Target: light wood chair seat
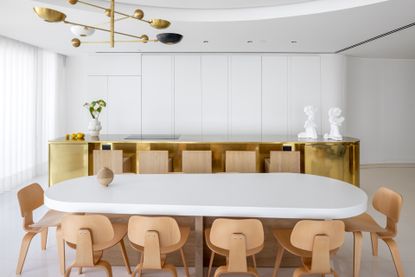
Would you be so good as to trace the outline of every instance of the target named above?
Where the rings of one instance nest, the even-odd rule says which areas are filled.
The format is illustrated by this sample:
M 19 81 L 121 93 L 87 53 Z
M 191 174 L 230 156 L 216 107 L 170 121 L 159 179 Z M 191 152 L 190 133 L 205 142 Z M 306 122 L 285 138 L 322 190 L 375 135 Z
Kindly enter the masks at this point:
M 255 254 L 259 253 L 264 248 L 264 231 L 261 221 L 254 219 L 229 219 L 219 218 L 214 221 L 211 228 L 205 230 L 206 243 L 212 251 L 208 272 L 208 276 L 210 276 L 214 255 L 216 253 L 227 257 L 226 265 L 218 267 L 215 272 L 214 276 L 216 277 L 224 275 L 235 274 L 249 275 L 258 277 L 255 262 Z M 254 267 L 248 267 L 246 257 L 252 256 L 254 261 Z
M 102 215 L 68 215 L 63 218 L 60 231 L 63 240 L 72 248 L 76 249 L 76 254 L 75 259 L 71 266 L 65 271 L 65 277 L 69 277 L 73 268 L 78 267 L 81 275 L 83 267 L 102 267 L 106 272 L 108 277 L 112 277 L 112 272 L 111 265 L 106 261 L 102 259 L 103 251 L 117 244 L 119 244 L 122 256 L 128 273 L 131 274 L 131 269 L 129 263 L 128 258 L 123 240 L 127 233 L 127 225 L 124 223 L 111 223 L 109 219 Z
M 184 150 L 182 153 L 182 169 L 183 173 L 212 173 L 212 151 L 208 150 L 204 150 L 200 151 L 193 150 L 189 151 L 190 150 Z
M 270 158 L 264 158 L 265 166 L 265 172 L 284 172 L 297 173 L 301 173 L 301 155 L 299 151 L 270 151 Z
M 365 213 L 358 216 L 352 218 L 344 219 L 343 221 L 345 224 L 345 228 L 346 232 L 354 232 L 358 231 L 376 233 L 386 233 L 384 234 L 390 233 L 388 230 L 380 226 L 368 213 Z
M 48 234 L 48 227 L 57 227 L 57 233 L 59 233 L 59 226 L 64 213 L 50 210 L 36 223 L 33 220 L 33 211 L 44 205 L 44 192 L 41 186 L 37 183 L 33 183 L 19 190 L 17 194 L 21 215 L 23 219 L 23 227 L 25 234 L 22 240 L 18 261 L 16 269 L 16 274 L 21 274 L 30 244 L 34 236 L 41 234 L 41 249 L 46 250 Z M 60 249 L 59 244 L 58 246 L 59 251 Z
M 380 187 L 373 197 L 372 205 L 377 211 L 386 216 L 386 224 L 385 228 L 381 227 L 370 215 L 366 213 L 359 216 L 343 220 L 346 227 L 346 231 L 353 233 L 354 241 L 354 259 L 353 263 L 354 273 L 354 277 L 359 277 L 362 243 L 362 232 L 369 232 L 371 236 L 372 246 L 372 252 L 373 256 L 378 256 L 378 238 L 382 239 L 387 245 L 391 253 L 397 274 L 400 277 L 404 276 L 403 268 L 398 247 L 394 239 L 397 234 L 397 226 L 400 218 L 400 214 L 403 203 L 403 197 L 398 193 L 385 187 Z
M 257 169 L 256 166 L 256 151 L 226 151 L 225 154 L 225 171 L 229 173 L 255 173 Z
M 179 226 L 181 236 L 180 241 L 176 244 L 166 247 L 160 249 L 160 254 L 164 255 L 164 258 L 166 254 L 174 252 L 180 250 L 188 240 L 191 230 L 191 228 L 187 226 Z M 136 244 L 130 241 L 130 244 L 132 248 L 140 252 L 144 252 L 144 247 Z
M 66 213 L 58 211 L 52 210 L 48 210 L 44 216 L 35 223 L 28 226 L 28 230 L 30 233 L 32 228 L 35 233 L 36 231 L 46 227 L 55 227 L 59 226 L 61 221 L 63 217 Z
M 311 258 L 312 256 L 312 251 L 307 251 L 296 247 L 291 244 L 290 240 L 292 232 L 292 229 L 276 229 L 274 230 L 273 231 L 273 235 L 274 237 L 277 241 L 285 250 L 294 255 L 302 257 Z M 338 250 L 339 249 L 335 249 L 331 251 L 331 255 L 334 255 Z
M 330 257 L 333 256 L 344 242 L 344 223 L 338 220 L 330 221 L 320 221 L 304 220 L 298 222 L 293 229 L 274 229 L 273 234 L 278 244 L 278 248 L 272 277 L 276 277 L 279 269 L 284 252 L 286 251 L 301 258 L 302 262 L 302 266 L 295 269 L 293 277 L 297 277 L 310 274 L 332 274 L 338 276 L 336 272 L 332 268 L 330 264 Z
M 112 223 L 113 228 L 114 232 L 114 236 L 112 240 L 101 243 L 94 245 L 94 251 L 101 251 L 112 247 L 119 243 L 126 235 L 128 230 L 128 224 L 126 223 Z M 68 246 L 74 249 L 76 249 L 76 245 L 72 243 L 68 242 L 67 243 Z
M 175 219 L 170 217 L 159 217 L 137 216 L 133 216 L 129 218 L 128 229 L 128 237 L 132 247 L 141 253 L 140 260 L 132 274 L 132 277 L 136 277 L 137 272 L 139 277 L 141 276 L 143 270 L 152 270 L 166 271 L 175 276 L 177 276 L 176 266 L 167 263 L 165 261 L 167 254 L 177 251 L 180 251 L 181 256 L 186 276 L 190 276 L 185 257 L 183 247 L 189 237 L 190 231 L 189 227 L 180 227 Z
M 166 174 L 173 171 L 173 160 L 169 156 L 169 151 L 165 150 L 147 150 L 143 151 L 139 150 L 137 153 L 137 172 L 140 174 Z
M 205 233 L 206 243 L 209 249 L 215 253 L 220 255 L 223 256 L 228 256 L 229 254 L 229 250 L 223 249 L 218 247 L 213 244 L 209 238 L 210 238 L 210 234 L 211 228 L 207 228 L 206 230 L 205 228 Z M 258 253 L 262 250 L 263 246 L 262 245 L 256 248 L 248 249 L 247 250 L 247 256 L 253 256 L 257 253 Z

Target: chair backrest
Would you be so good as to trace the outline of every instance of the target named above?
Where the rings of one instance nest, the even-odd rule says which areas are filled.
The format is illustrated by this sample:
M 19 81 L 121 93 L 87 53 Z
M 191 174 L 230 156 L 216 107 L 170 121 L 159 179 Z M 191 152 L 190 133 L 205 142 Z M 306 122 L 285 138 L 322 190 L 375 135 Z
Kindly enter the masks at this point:
M 161 269 L 162 266 L 161 261 L 161 256 L 167 248 L 178 243 L 181 238 L 181 233 L 178 225 L 175 219 L 170 217 L 155 217 L 133 216 L 129 218 L 128 229 L 128 237 L 131 242 L 139 246 L 144 247 L 143 268 L 150 269 Z
M 284 172 L 299 173 L 301 172 L 300 159 L 300 152 L 298 151 L 271 151 L 270 154 L 270 167 L 269 172 Z
M 110 169 L 115 173 L 113 174 L 122 174 L 123 172 L 123 151 L 121 150 L 94 150 L 93 153 L 93 169 L 94 175 L 96 175 L 100 169 L 106 167 Z
M 138 173 L 143 174 L 161 174 L 168 173 L 169 169 L 168 155 L 168 151 L 162 150 L 161 151 L 157 150 L 153 150 L 149 151 L 138 151 Z
M 44 204 L 44 191 L 41 186 L 37 183 L 33 183 L 21 189 L 17 192 L 17 196 L 20 208 L 21 215 L 23 218 L 23 226 L 25 230 L 29 230 L 29 225 L 33 224 L 33 211 L 35 210 Z
M 319 273 L 328 273 L 331 271 L 330 258 L 330 251 L 334 250 L 340 247 L 344 242 L 345 227 L 343 222 L 338 220 L 328 221 L 318 221 L 304 220 L 298 222 L 295 226 L 291 234 L 290 240 L 292 245 L 300 249 L 307 251 L 312 251 L 312 256 L 310 272 Z
M 397 232 L 397 223 L 399 222 L 400 214 L 403 203 L 403 197 L 398 193 L 392 190 L 385 187 L 380 187 L 374 195 L 372 204 L 375 209 L 387 217 L 387 223 L 386 229 L 392 234 L 390 235 L 396 236 Z
M 62 234 L 64 241 L 76 245 L 76 262 L 78 265 L 93 266 L 93 251 L 103 250 L 101 246 L 107 242 L 111 241 L 114 236 L 114 231 L 111 222 L 106 216 L 100 215 L 65 215 L 62 220 L 61 225 Z
M 212 151 L 208 150 L 209 151 L 186 151 L 186 150 L 182 152 L 182 171 L 185 173 L 212 173 Z
M 256 171 L 256 152 L 254 151 L 226 151 L 225 156 L 226 154 L 225 161 L 226 159 L 225 167 L 225 171 L 228 172 L 251 173 L 255 173 Z
M 210 240 L 214 246 L 230 251 L 229 252 L 228 272 L 247 272 L 247 262 L 246 260 L 247 252 L 251 252 L 255 249 L 257 249 L 257 253 L 263 248 L 264 240 L 264 231 L 262 223 L 257 219 L 227 219 L 219 218 L 213 222 L 210 233 Z

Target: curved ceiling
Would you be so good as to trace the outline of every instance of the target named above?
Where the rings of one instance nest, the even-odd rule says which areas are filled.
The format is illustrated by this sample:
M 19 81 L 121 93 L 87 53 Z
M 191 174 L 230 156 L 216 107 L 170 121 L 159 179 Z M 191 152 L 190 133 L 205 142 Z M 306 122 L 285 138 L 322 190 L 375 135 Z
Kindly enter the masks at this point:
M 126 12 L 135 10 L 137 8 L 143 9 L 149 18 L 164 18 L 170 21 L 181 22 L 232 22 L 243 21 L 264 20 L 299 16 L 316 14 L 343 10 L 370 5 L 391 0 L 141 0 L 138 4 L 136 0 L 117 0 L 116 3 L 117 8 Z M 73 6 L 62 0 L 37 0 L 40 2 L 46 2 L 53 5 L 68 6 L 79 9 L 89 10 L 91 9 L 81 4 Z M 109 0 L 88 0 L 88 2 L 103 6 L 109 6 Z
M 302 2 L 306 2 L 317 1 L 315 0 L 208 0 L 210 1 L 202 0 L 140 0 L 139 4 L 142 6 L 149 6 L 161 8 L 192 9 L 226 9 L 247 8 L 251 8 L 269 6 L 285 5 L 290 4 L 294 4 Z M 126 4 L 137 5 L 137 1 L 133 0 L 120 0 L 116 3 L 122 3 Z

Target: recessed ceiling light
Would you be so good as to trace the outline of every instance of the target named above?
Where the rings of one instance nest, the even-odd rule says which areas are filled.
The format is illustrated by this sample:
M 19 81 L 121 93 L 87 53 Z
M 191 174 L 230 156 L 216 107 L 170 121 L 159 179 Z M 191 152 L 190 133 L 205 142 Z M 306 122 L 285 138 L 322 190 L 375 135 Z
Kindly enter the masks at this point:
M 253 43 L 253 41 L 252 40 L 248 40 L 247 43 Z

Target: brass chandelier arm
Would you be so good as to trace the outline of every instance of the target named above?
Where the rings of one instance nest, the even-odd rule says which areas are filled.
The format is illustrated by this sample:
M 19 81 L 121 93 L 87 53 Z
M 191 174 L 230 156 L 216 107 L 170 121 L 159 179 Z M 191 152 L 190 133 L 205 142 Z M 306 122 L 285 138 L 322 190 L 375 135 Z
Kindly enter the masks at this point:
M 141 43 L 154 42 L 158 42 L 158 40 L 157 39 L 151 40 L 145 40 L 141 39 L 143 40 L 115 40 L 116 43 Z M 108 44 L 111 42 L 109 41 L 82 41 L 82 44 Z
M 110 40 L 110 44 L 112 48 L 114 48 L 115 34 L 114 35 L 115 27 L 114 17 L 115 5 L 115 0 L 111 0 L 111 10 L 110 19 L 111 17 L 110 23 L 111 21 L 110 28 L 110 35 L 111 33 Z
M 90 28 L 97 30 L 111 33 L 111 30 L 106 29 L 98 27 L 82 24 L 69 21 L 66 20 L 62 21 L 66 24 L 74 25 L 79 26 Z M 138 36 L 124 33 L 116 31 L 113 32 L 116 34 L 121 35 L 134 38 L 141 39 L 142 39 L 142 36 Z
M 134 16 L 124 13 L 113 10 L 115 14 L 121 15 L 127 18 L 130 18 L 142 21 L 147 23 L 150 24 L 151 22 L 150 20 L 140 19 L 134 17 Z M 89 6 L 94 7 L 105 11 L 108 9 L 105 7 L 93 4 L 83 1 L 76 1 L 79 3 Z

